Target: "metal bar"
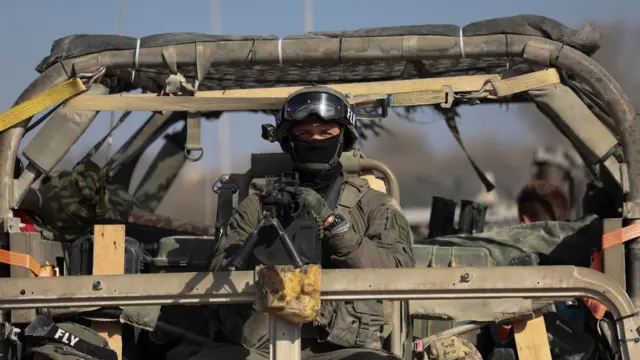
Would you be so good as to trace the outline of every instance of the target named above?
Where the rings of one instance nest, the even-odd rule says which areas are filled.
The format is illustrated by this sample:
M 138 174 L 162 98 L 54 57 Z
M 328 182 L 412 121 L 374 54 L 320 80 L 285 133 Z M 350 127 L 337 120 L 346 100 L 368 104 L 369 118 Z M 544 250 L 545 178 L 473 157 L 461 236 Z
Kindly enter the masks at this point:
M 400 194 L 399 183 L 395 175 L 388 166 L 376 160 L 370 159 L 360 159 L 360 165 L 362 170 L 374 170 L 380 172 L 387 179 L 389 186 L 389 195 L 397 201 L 400 202 Z
M 478 299 L 527 298 L 562 300 L 584 297 L 594 298 L 604 303 L 616 318 L 632 315 L 617 323 L 621 338 L 635 338 L 639 325 L 632 302 L 613 279 L 595 270 L 570 266 L 547 266 L 543 267 L 517 267 L 457 268 L 353 269 L 323 270 L 322 295 L 323 300 L 347 300 Z M 0 278 L 0 309 L 23 309 L 43 307 L 54 308 L 65 307 L 135 305 L 196 305 L 228 303 L 251 303 L 255 301 L 254 273 L 247 271 L 233 272 L 153 274 L 90 276 L 71 276 L 44 278 Z M 632 356 L 626 359 L 640 357 L 640 344 L 625 342 L 626 348 Z
M 0 341 L 0 360 L 9 360 L 11 351 L 11 344 L 7 341 Z M 9 311 L 0 311 L 0 326 L 3 330 L 2 329 L 3 336 L 10 323 L 10 315 L 11 315 Z M 0 234 L 0 249 L 5 250 L 10 250 L 11 234 L 4 233 L 6 234 Z M 0 276 L 10 276 L 10 272 L 12 271 L 11 266 L 4 264 L 0 265 Z
M 624 244 L 620 244 L 603 249 L 603 272 L 615 280 L 626 292 L 625 254 L 625 248 Z M 605 234 L 622 228 L 622 219 L 618 218 L 611 219 L 604 219 L 603 224 L 603 233 Z
M 291 324 L 272 314 L 269 318 L 270 348 L 270 359 L 301 360 L 301 326 L 298 324 Z
M 403 328 L 402 309 L 402 301 L 393 301 L 393 330 L 391 334 L 391 339 L 390 343 L 391 347 L 391 352 L 402 359 L 403 345 L 402 340 L 404 340 L 402 328 Z
M 112 177 L 118 181 L 124 176 L 130 178 L 127 168 L 124 164 L 131 162 L 143 152 L 164 133 L 170 127 L 182 119 L 182 114 L 171 112 L 165 112 L 164 114 L 160 113 L 154 113 L 147 118 L 144 123 L 111 157 L 104 166 Z M 126 183 L 124 187 L 129 188 L 130 183 Z
M 542 267 L 499 267 L 477 268 L 455 268 L 355 269 L 323 270 L 322 295 L 323 300 L 352 300 L 375 299 L 400 300 L 425 299 L 462 299 L 523 298 L 564 299 L 586 296 L 595 298 L 620 311 L 620 315 L 634 314 L 635 310 L 621 287 L 611 278 L 594 270 L 569 266 L 546 266 Z M 255 300 L 254 273 L 249 271 L 221 272 L 84 276 L 70 276 L 46 278 L 0 278 L 0 309 L 8 309 L 44 307 L 140 305 L 203 304 L 212 303 L 250 303 Z M 97 281 L 101 286 L 94 286 Z

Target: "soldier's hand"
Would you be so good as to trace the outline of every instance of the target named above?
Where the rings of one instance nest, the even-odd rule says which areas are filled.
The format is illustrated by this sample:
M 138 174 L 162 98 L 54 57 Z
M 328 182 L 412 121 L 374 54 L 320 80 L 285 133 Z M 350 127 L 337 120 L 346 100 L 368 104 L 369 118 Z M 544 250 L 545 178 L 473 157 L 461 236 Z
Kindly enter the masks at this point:
M 325 201 L 318 193 L 311 189 L 302 187 L 301 190 L 301 200 L 304 204 L 314 215 L 317 219 L 323 223 L 331 220 L 334 214 L 332 210 L 327 206 Z

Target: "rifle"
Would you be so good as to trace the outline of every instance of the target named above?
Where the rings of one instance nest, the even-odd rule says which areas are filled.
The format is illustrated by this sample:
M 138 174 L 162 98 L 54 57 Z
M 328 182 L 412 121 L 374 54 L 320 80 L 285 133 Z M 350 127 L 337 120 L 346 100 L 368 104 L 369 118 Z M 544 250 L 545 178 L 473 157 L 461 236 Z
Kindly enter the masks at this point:
M 260 193 L 262 217 L 257 227 L 254 231 L 251 236 L 242 246 L 230 262 L 230 270 L 240 269 L 244 264 L 255 247 L 258 239 L 258 233 L 261 228 L 272 226 L 278 231 L 278 239 L 282 242 L 283 246 L 295 268 L 301 268 L 303 264 L 290 239 L 286 234 L 281 224 L 279 219 L 296 216 L 303 206 L 300 201 L 301 191 L 297 172 L 284 173 L 279 177 L 267 177 L 265 186 L 254 183 L 250 187 Z

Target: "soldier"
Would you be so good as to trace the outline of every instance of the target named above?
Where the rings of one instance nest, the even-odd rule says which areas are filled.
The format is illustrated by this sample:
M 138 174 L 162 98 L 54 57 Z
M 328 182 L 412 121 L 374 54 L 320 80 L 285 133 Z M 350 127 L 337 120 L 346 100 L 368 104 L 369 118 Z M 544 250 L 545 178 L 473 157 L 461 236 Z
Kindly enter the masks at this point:
M 533 180 L 525 185 L 517 196 L 518 214 L 521 220 L 525 223 L 529 223 L 541 221 L 568 221 L 570 208 L 568 197 L 562 189 L 552 183 L 542 180 Z
M 554 359 L 565 359 L 574 358 L 579 355 L 584 358 L 597 358 L 601 355 L 605 358 L 611 358 L 608 352 L 605 337 L 598 333 L 599 322 L 605 315 L 606 307 L 594 299 L 586 298 L 581 298 L 586 307 L 576 301 L 558 302 L 554 303 L 553 310 L 549 310 L 544 313 L 551 350 L 554 355 Z M 523 187 L 517 197 L 518 214 L 522 222 L 526 224 L 534 224 L 540 222 L 569 222 L 570 202 L 565 192 L 561 188 L 546 180 L 532 180 Z M 501 324 L 490 325 L 490 330 L 497 345 L 489 359 L 516 359 L 515 347 L 511 325 Z M 564 263 L 557 263 L 551 256 L 538 253 L 527 253 L 512 259 L 511 265 L 519 266 L 524 265 L 559 265 Z M 555 334 L 561 333 L 564 328 L 567 332 L 567 336 L 575 336 L 574 340 L 564 340 L 561 347 L 555 339 L 564 338 Z M 594 349 L 594 340 L 602 342 L 598 349 Z M 555 312 L 565 323 L 553 318 Z M 573 343 L 570 347 L 561 348 L 569 343 Z M 561 225 L 552 225 L 560 230 Z M 598 261 L 591 266 L 599 266 Z M 534 237 L 527 238 L 535 241 Z M 562 239 L 565 235 L 559 235 Z
M 312 238 L 317 240 L 304 242 L 322 249 L 308 249 L 303 253 L 322 253 L 318 262 L 325 268 L 401 268 L 414 266 L 411 230 L 397 203 L 386 194 L 369 188 L 366 180 L 346 175 L 339 160 L 342 152 L 352 150 L 358 137 L 354 109 L 343 94 L 326 87 L 308 87 L 300 90 L 289 96 L 276 118 L 275 137 L 284 152 L 288 153 L 293 161 L 302 187 L 302 201 L 309 211 L 301 211 L 293 226 L 286 226 L 285 230 L 294 243 L 296 238 Z M 302 359 L 397 359 L 382 349 L 382 343 L 391 331 L 390 303 L 373 300 L 353 302 L 324 301 L 319 316 L 312 324 L 304 324 L 302 328 Z M 214 308 L 209 315 L 217 327 L 219 346 L 203 350 L 190 359 L 267 359 L 269 352 L 268 329 L 268 315 L 239 304 Z M 259 196 L 252 194 L 239 204 L 219 244 L 212 262 L 212 271 L 224 270 L 237 250 L 256 228 L 261 217 Z M 326 236 L 320 240 L 315 219 L 320 219 Z M 254 255 L 247 270 L 260 263 L 259 256 Z M 253 254 L 266 253 L 264 248 L 256 248 Z M 266 243 L 260 239 L 257 244 Z

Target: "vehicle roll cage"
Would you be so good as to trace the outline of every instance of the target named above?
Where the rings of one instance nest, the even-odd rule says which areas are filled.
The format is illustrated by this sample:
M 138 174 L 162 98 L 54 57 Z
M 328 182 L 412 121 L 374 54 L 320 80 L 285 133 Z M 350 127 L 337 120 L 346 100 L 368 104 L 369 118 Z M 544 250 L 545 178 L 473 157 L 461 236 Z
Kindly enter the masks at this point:
M 129 100 L 124 96 L 118 98 L 128 110 L 182 111 L 199 116 L 203 113 L 242 110 L 266 111 L 275 109 L 282 99 L 282 93 L 267 97 L 241 97 L 239 89 L 230 96 L 218 94 L 209 98 L 198 96 L 198 83 L 203 81 L 210 68 L 229 66 L 343 64 L 450 59 L 460 60 L 494 58 L 520 59 L 536 69 L 557 69 L 565 84 L 569 78 L 582 85 L 590 96 L 590 109 L 612 132 L 619 142 L 621 155 L 617 160 L 621 169 L 615 176 L 625 197 L 622 209 L 625 225 L 636 222 L 640 217 L 640 128 L 636 112 L 618 83 L 595 60 L 567 44 L 538 36 L 507 34 L 462 37 L 423 35 L 367 36 L 272 39 L 236 39 L 216 41 L 202 41 L 132 49 L 110 49 L 59 61 L 48 68 L 28 86 L 15 102 L 14 107 L 27 102 L 64 83 L 77 78 L 83 78 L 86 90 L 55 112 L 64 121 L 76 115 L 80 129 L 83 117 L 92 121 L 100 110 L 114 110 L 116 95 L 106 95 L 111 89 L 97 78 L 103 73 L 124 83 L 124 87 L 140 87 L 131 76 L 138 69 L 169 70 L 166 86 L 171 96 L 140 95 Z M 640 323 L 635 315 L 640 303 L 640 243 L 635 239 L 626 242 L 625 285 L 598 271 L 570 266 L 493 268 L 363 269 L 323 270 L 322 300 L 386 299 L 395 301 L 421 299 L 489 299 L 504 298 L 537 299 L 556 301 L 588 296 L 604 303 L 616 318 L 625 359 L 640 358 L 640 345 L 635 341 L 640 335 Z M 224 303 L 249 303 L 255 301 L 254 272 L 216 272 L 34 278 L 0 278 L 0 310 L 67 307 L 130 305 L 193 305 Z M 30 116 L 0 133 L 0 214 L 7 237 L 20 232 L 20 221 L 12 215 L 33 183 L 60 161 L 53 156 L 45 167 L 30 160 L 18 180 L 13 178 L 19 144 L 30 121 Z M 300 358 L 294 346 L 299 339 L 297 330 L 272 317 L 271 339 L 276 358 Z M 444 81 L 437 89 L 427 89 L 422 97 L 446 95 L 443 107 L 450 107 L 457 94 L 469 94 L 470 90 L 455 90 Z M 609 153 L 589 164 L 592 168 L 602 167 L 617 152 L 613 147 Z M 362 95 L 385 95 L 377 87 Z M 188 107 L 180 104 L 189 98 L 199 99 Z M 191 77 L 181 75 L 181 69 L 188 68 L 193 73 Z M 583 158 L 589 157 L 580 147 L 576 147 Z M 139 100 L 145 98 L 155 98 L 155 103 Z M 492 83 L 488 79 L 481 87 L 485 89 Z M 440 103 L 423 100 L 422 104 Z M 391 346 L 397 351 L 399 343 Z
M 582 297 L 593 298 L 605 304 L 614 316 L 626 360 L 640 355 L 640 348 L 636 341 L 640 327 L 634 306 L 622 288 L 609 277 L 595 270 L 570 266 L 546 266 L 542 267 L 511 267 L 505 272 L 503 267 L 469 268 L 388 269 L 353 269 L 323 270 L 321 296 L 323 300 L 445 300 L 454 301 L 464 299 L 522 299 L 554 301 L 565 301 Z M 233 271 L 229 272 L 211 272 L 160 274 L 71 276 L 20 279 L 0 278 L 0 310 L 7 310 L 39 308 L 71 308 L 121 306 L 234 304 L 253 303 L 256 297 L 255 288 L 256 273 L 249 271 Z M 274 318 L 279 330 L 274 333 L 286 338 L 295 337 L 297 328 Z M 277 336 L 272 336 L 272 347 L 283 346 L 288 342 Z M 291 359 L 292 346 L 282 358 Z

